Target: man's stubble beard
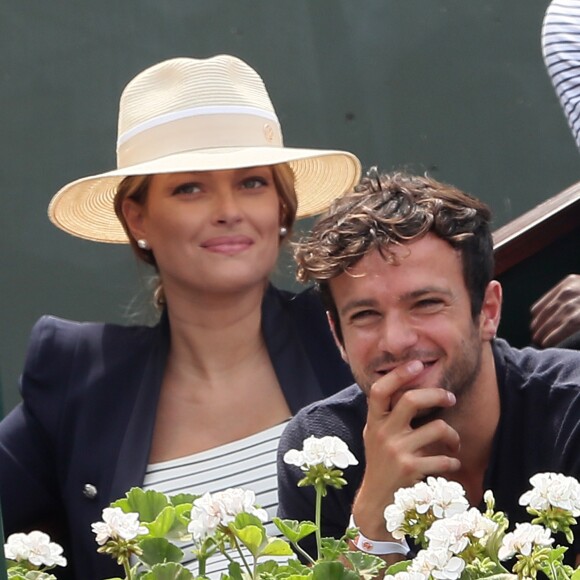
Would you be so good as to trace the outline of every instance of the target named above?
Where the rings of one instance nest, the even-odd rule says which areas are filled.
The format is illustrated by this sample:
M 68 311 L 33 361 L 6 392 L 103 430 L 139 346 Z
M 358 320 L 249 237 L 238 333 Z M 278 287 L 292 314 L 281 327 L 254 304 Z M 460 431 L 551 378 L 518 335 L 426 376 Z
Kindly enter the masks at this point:
M 445 419 L 448 415 L 460 412 L 462 408 L 462 404 L 471 392 L 481 372 L 483 350 L 477 324 L 473 322 L 470 326 L 470 337 L 462 342 L 460 351 L 443 371 L 439 387 L 451 392 L 456 396 L 457 402 L 455 406 L 450 408 L 443 408 L 437 407 L 427 410 L 410 423 L 413 428 L 423 425 L 438 418 Z M 368 395 L 372 383 L 368 378 L 371 373 L 366 373 L 362 376 L 353 370 L 354 378 L 361 389 Z M 387 353 L 380 359 L 384 362 L 396 362 L 401 364 L 415 358 L 422 358 L 415 356 L 420 353 L 412 353 L 396 361 Z M 371 363 L 371 367 L 377 363 Z

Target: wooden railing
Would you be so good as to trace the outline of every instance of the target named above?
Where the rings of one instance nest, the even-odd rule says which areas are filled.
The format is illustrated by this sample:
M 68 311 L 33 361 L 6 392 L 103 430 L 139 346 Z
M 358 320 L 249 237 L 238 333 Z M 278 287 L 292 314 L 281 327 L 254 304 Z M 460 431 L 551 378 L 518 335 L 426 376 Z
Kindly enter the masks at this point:
M 493 233 L 496 265 L 495 274 L 504 287 L 504 304 L 499 334 L 516 346 L 524 346 L 530 343 L 529 324 L 529 309 L 536 300 L 566 275 L 573 272 L 580 273 L 580 182 L 573 185 L 500 228 Z

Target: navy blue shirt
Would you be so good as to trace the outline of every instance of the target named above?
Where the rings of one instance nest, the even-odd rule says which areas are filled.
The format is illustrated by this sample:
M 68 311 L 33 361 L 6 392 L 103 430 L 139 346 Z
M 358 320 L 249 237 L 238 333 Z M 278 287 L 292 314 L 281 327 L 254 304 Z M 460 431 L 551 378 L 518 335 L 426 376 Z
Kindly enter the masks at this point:
M 557 472 L 580 478 L 580 353 L 562 349 L 537 350 L 532 348 L 514 349 L 503 340 L 495 339 L 492 345 L 500 397 L 501 412 L 489 464 L 484 477 L 484 489 L 491 489 L 496 499 L 496 507 L 507 514 L 512 527 L 517 523 L 530 521 L 531 517 L 518 502 L 521 495 L 530 488 L 529 478 L 537 472 Z M 301 477 L 300 469 L 285 464 L 282 459 L 285 452 L 293 448 L 301 449 L 303 440 L 309 436 L 335 435 L 344 440 L 359 461 L 359 465 L 350 467 L 344 472 L 348 485 L 341 490 L 330 489 L 322 504 L 322 536 L 341 537 L 347 527 L 353 501 L 364 474 L 365 460 L 362 433 L 366 422 L 367 408 L 366 397 L 356 384 L 322 401 L 315 403 L 304 409 L 291 420 L 281 439 L 278 460 L 279 490 L 279 516 L 286 519 L 312 520 L 314 516 L 314 495 L 312 487 L 299 488 L 295 485 Z M 570 563 L 580 551 L 580 528 L 575 533 L 575 544 L 568 552 Z M 312 550 L 306 543 L 304 548 Z

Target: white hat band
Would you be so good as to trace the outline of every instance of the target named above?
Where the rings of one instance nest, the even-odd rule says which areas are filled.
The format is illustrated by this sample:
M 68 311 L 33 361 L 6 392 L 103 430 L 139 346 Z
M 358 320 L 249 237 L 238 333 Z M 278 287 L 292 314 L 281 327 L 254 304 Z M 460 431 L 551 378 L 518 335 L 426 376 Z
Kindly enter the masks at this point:
M 222 112 L 220 113 L 207 113 L 178 118 L 167 122 L 142 129 L 132 135 L 119 137 L 117 149 L 117 165 L 119 169 L 182 152 L 229 147 L 283 147 L 281 128 L 277 120 L 269 116 L 243 113 Z

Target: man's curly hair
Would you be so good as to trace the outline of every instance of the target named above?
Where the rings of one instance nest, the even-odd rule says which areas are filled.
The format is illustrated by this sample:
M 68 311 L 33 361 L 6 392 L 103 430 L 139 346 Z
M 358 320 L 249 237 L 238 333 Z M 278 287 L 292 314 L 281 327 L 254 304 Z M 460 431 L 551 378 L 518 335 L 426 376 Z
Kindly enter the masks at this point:
M 349 270 L 368 253 L 378 250 L 388 262 L 393 263 L 394 255 L 390 249 L 394 245 L 403 245 L 421 238 L 430 232 L 447 242 L 461 253 L 464 279 L 470 296 L 473 319 L 480 313 L 486 288 L 494 273 L 493 245 L 490 227 L 491 213 L 486 204 L 454 187 L 425 176 L 415 176 L 400 172 L 379 175 L 373 167 L 353 192 L 338 198 L 316 224 L 309 234 L 294 245 L 294 257 L 297 263 L 297 278 L 302 282 L 315 281 L 338 329 L 338 318 L 335 305 L 329 290 L 328 281 Z

